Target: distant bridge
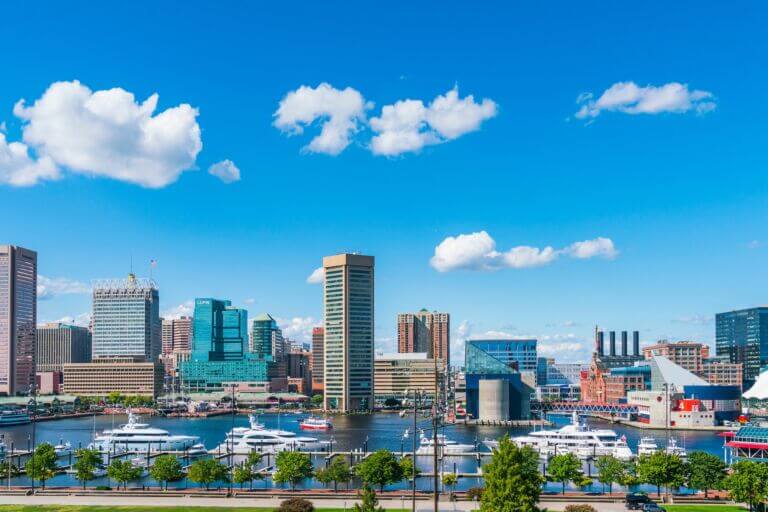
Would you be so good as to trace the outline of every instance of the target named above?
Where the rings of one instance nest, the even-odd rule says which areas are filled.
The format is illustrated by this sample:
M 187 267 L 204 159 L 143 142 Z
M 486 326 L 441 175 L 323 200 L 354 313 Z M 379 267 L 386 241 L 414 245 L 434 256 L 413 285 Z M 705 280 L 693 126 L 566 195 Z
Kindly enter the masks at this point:
M 627 418 L 631 415 L 638 413 L 638 407 L 634 405 L 621 404 L 617 403 L 606 403 L 602 404 L 598 403 L 578 402 L 561 401 L 553 402 L 531 401 L 531 411 L 541 413 L 569 413 L 576 412 L 582 414 L 605 414 L 613 416 L 619 416 Z

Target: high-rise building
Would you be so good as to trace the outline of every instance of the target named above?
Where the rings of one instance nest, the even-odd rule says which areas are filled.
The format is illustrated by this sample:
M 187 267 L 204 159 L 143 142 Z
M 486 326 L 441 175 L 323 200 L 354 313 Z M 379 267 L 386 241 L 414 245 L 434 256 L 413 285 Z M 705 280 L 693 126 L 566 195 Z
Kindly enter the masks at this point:
M 0 245 L 0 394 L 11 395 L 28 393 L 35 382 L 35 349 L 37 310 L 37 252 L 13 245 Z
M 193 325 L 192 350 L 187 361 L 179 362 L 182 386 L 191 392 L 221 391 L 231 386 L 244 385 L 263 385 L 267 380 L 267 359 L 259 357 L 248 350 L 247 311 L 233 307 L 231 301 L 208 298 L 197 298 L 195 302 Z
M 157 285 L 149 278 L 138 278 L 133 274 L 129 274 L 127 278 L 98 280 L 93 283 L 93 315 L 92 354 L 94 359 L 102 357 L 142 357 L 149 361 L 156 361 L 161 351 L 161 332 L 162 328 L 159 312 L 159 297 Z
M 716 356 L 727 356 L 730 363 L 743 363 L 743 388 L 748 389 L 758 376 L 762 367 L 768 365 L 768 306 L 746 309 L 716 314 Z
M 183 352 L 191 350 L 191 346 L 193 326 L 193 318 L 188 316 L 181 316 L 180 318 L 174 319 L 162 319 L 162 355 L 169 355 L 175 352 Z
M 449 313 L 429 312 L 425 308 L 416 313 L 399 313 L 397 318 L 398 328 L 398 353 L 427 353 L 428 357 L 432 358 L 436 357 L 442 361 L 444 369 L 450 366 L 450 317 Z
M 537 339 L 478 339 L 476 340 L 467 340 L 466 344 L 470 344 L 499 361 L 520 372 L 537 372 Z
M 643 348 L 643 354 L 646 360 L 650 360 L 655 356 L 663 356 L 678 365 L 689 371 L 700 375 L 703 371 L 703 360 L 709 358 L 709 346 L 700 343 L 689 341 L 681 341 L 675 342 L 661 341 L 653 345 L 647 346 Z
M 426 394 L 431 400 L 435 395 L 436 391 L 435 378 L 435 361 L 428 357 L 428 353 L 385 353 L 375 355 L 375 400 L 382 404 L 388 399 L 401 400 L 406 397 L 406 392 L 411 393 L 416 390 Z M 437 361 L 438 366 L 443 366 L 441 361 Z
M 324 389 L 324 327 L 314 327 L 312 333 L 312 390 L 322 392 Z
M 276 321 L 268 313 L 262 313 L 254 318 L 252 322 L 251 339 L 251 351 L 255 354 L 261 357 L 270 356 L 274 356 L 276 351 L 282 352 L 282 335 Z
M 63 372 L 63 365 L 67 363 L 86 363 L 91 361 L 91 334 L 88 328 L 60 323 L 50 323 L 37 326 L 36 343 L 36 372 Z
M 324 364 L 325 408 L 344 412 L 358 410 L 371 410 L 374 402 L 373 374 L 374 356 L 374 257 L 355 254 L 341 254 L 322 258 L 325 274 L 324 297 L 325 360 Z

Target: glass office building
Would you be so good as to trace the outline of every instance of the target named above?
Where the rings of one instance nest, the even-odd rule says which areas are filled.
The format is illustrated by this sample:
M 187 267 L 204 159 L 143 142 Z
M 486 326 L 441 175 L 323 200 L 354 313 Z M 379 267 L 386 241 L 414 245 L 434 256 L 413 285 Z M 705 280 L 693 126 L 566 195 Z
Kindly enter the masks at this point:
M 195 302 L 191 358 L 181 363 L 180 370 L 182 384 L 189 392 L 205 392 L 222 391 L 232 385 L 245 384 L 262 384 L 267 381 L 267 365 L 270 358 L 258 356 L 248 350 L 247 311 L 233 307 L 230 301 L 210 298 L 197 298 Z
M 759 375 L 761 368 L 768 366 L 768 306 L 746 309 L 716 314 L 716 353 L 718 357 L 722 356 L 726 357 L 730 363 L 743 363 L 743 386 L 746 390 L 752 385 Z
M 92 354 L 93 358 L 122 356 L 143 358 L 149 361 L 156 361 L 161 351 L 161 334 L 162 326 L 159 314 L 159 298 L 157 286 L 151 279 L 137 277 L 130 273 L 127 278 L 99 280 L 93 283 L 93 313 Z
M 275 335 L 279 329 L 276 321 L 267 312 L 255 317 L 252 323 L 252 338 L 251 351 L 255 354 L 262 357 L 271 355 L 276 356 L 274 342 Z
M 499 380 L 506 381 L 509 388 L 510 405 L 509 409 L 510 419 L 527 419 L 530 415 L 530 399 L 533 389 L 523 383 L 519 369 L 520 363 L 516 356 L 524 355 L 526 364 L 529 364 L 529 351 L 533 348 L 532 371 L 536 371 L 536 340 L 466 340 L 465 349 L 467 414 L 478 419 L 480 398 L 479 391 L 481 380 Z

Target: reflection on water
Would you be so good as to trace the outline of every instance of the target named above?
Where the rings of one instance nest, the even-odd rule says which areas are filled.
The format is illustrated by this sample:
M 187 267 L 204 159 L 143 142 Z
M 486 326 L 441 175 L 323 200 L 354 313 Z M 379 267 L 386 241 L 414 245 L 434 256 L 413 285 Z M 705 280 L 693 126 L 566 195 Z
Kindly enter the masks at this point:
M 333 451 L 349 451 L 363 448 L 366 442 L 369 450 L 386 448 L 396 453 L 412 451 L 414 437 L 403 438 L 403 432 L 413 427 L 412 418 L 382 413 L 368 416 L 341 416 L 333 418 L 334 429 L 328 432 L 302 433 L 332 442 Z M 36 438 L 38 443 L 68 441 L 75 447 L 85 446 L 91 441 L 94 431 L 100 432 L 126 422 L 126 416 L 115 415 L 41 422 L 36 425 Z M 213 449 L 223 441 L 226 432 L 232 428 L 233 420 L 232 416 L 217 416 L 210 418 L 168 418 L 158 417 L 144 418 L 154 427 L 165 429 L 174 434 L 196 435 L 209 449 Z M 531 428 L 510 428 L 483 426 L 454 425 L 445 427 L 445 433 L 450 439 L 463 443 L 478 443 L 479 451 L 489 451 L 481 444 L 484 439 L 495 439 L 507 434 L 514 436 L 527 433 Z M 701 450 L 723 456 L 723 441 L 715 432 L 688 431 L 671 433 L 688 451 Z M 612 429 L 625 436 L 633 452 L 642 436 L 656 437 L 660 447 L 666 446 L 666 433 L 662 431 L 645 431 L 595 420 L 588 420 L 589 425 Z M 305 416 L 290 414 L 266 414 L 259 418 L 266 428 L 279 428 L 299 432 L 299 423 Z M 477 473 L 478 461 L 475 457 L 445 457 L 440 464 L 442 472 Z M 2 433 L 9 448 L 13 444 L 18 449 L 26 449 L 31 437 L 31 425 L 6 427 Z M 71 475 L 58 475 L 46 485 L 78 485 Z M 464 489 L 482 484 L 477 478 L 461 478 L 456 489 Z M 432 471 L 432 459 L 428 456 L 418 456 L 417 465 L 423 471 Z M 431 490 L 432 478 L 418 478 L 418 489 Z M 248 426 L 247 416 L 239 415 L 234 418 L 234 426 Z M 313 462 L 316 468 L 323 467 L 326 462 L 324 457 L 315 455 Z M 559 425 L 567 423 L 571 418 L 563 416 L 553 416 L 553 420 Z M 89 483 L 90 486 L 108 484 L 107 478 L 102 478 Z M 429 428 L 429 419 L 419 418 L 419 428 Z M 304 487 L 323 487 L 318 482 L 304 482 Z M 268 481 L 254 483 L 255 488 L 272 485 Z M 148 478 L 137 484 L 158 485 Z M 403 488 L 409 486 L 404 482 L 391 488 Z M 178 482 L 176 486 L 195 485 L 188 482 Z M 554 490 L 559 490 L 559 484 L 547 484 Z M 69 463 L 66 457 L 60 460 L 63 465 Z M 15 481 L 24 486 L 24 477 Z M 274 461 L 264 459 L 265 466 Z M 593 485 L 593 490 L 599 490 L 600 485 Z M 486 456 L 480 464 L 487 462 Z

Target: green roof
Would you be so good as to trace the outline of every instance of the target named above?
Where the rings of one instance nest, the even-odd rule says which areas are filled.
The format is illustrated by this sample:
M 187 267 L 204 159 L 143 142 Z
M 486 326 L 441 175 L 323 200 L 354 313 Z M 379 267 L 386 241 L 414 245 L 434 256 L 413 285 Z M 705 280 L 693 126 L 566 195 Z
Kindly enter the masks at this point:
M 255 317 L 254 317 L 253 321 L 274 321 L 273 317 L 272 317 L 267 313 L 262 313 Z

